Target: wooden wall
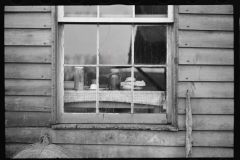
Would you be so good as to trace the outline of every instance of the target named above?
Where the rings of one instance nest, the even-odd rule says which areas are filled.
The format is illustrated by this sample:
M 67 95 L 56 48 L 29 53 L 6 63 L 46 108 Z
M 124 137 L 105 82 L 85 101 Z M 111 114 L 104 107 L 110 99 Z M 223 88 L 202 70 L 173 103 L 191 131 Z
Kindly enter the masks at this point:
M 39 136 L 45 132 L 49 133 L 52 138 L 52 143 L 59 145 L 71 151 L 74 156 L 79 157 L 99 158 L 126 157 L 185 157 L 185 107 L 186 89 L 192 90 L 191 104 L 193 115 L 193 150 L 192 157 L 233 157 L 233 114 L 234 112 L 233 95 L 233 6 L 179 6 L 179 50 L 178 91 L 179 98 L 178 105 L 178 113 L 179 132 L 159 131 L 122 130 L 84 129 L 70 129 L 54 130 L 50 128 L 52 99 L 51 94 L 52 74 L 52 51 L 51 28 L 52 24 L 51 13 L 51 8 L 46 6 L 36 7 L 26 6 L 28 7 L 5 7 L 5 113 L 6 156 L 11 157 L 18 150 L 27 145 L 38 142 Z

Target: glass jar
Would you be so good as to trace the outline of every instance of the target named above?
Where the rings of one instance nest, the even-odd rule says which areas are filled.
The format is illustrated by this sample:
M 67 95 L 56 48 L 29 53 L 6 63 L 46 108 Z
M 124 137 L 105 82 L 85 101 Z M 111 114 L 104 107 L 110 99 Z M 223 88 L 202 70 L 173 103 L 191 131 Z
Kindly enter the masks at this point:
M 111 69 L 111 74 L 109 76 L 109 90 L 120 90 L 121 77 L 118 69 Z

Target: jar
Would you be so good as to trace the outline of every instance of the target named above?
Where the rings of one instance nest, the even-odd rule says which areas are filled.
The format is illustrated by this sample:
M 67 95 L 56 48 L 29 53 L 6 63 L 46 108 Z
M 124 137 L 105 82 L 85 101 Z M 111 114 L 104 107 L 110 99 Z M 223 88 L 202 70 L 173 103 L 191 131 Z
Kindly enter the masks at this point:
M 74 78 L 74 89 L 77 90 L 84 90 L 84 72 L 83 67 L 75 67 Z
M 120 90 L 121 77 L 118 69 L 111 69 L 111 74 L 109 76 L 109 89 L 112 90 Z

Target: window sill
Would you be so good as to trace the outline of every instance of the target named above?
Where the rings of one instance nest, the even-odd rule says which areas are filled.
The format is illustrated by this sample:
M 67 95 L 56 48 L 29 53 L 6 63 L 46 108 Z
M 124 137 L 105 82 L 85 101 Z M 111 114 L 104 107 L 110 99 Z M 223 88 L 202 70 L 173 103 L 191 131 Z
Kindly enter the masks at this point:
M 110 129 L 119 130 L 141 130 L 158 131 L 178 131 L 178 128 L 174 126 L 170 125 L 152 125 L 130 124 L 54 124 L 56 125 L 52 125 L 52 129 L 60 130 L 71 129 L 103 129 L 112 130 Z

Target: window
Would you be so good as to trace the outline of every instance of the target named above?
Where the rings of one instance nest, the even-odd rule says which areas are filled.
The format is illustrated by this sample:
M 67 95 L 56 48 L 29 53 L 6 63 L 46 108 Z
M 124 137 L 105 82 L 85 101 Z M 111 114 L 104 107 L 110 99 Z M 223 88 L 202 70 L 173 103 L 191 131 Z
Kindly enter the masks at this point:
M 140 124 L 174 124 L 174 93 L 174 53 L 175 55 L 173 20 L 173 6 L 161 5 L 134 6 L 118 5 L 113 5 L 109 6 L 58 6 L 58 20 L 57 78 L 57 123 L 109 123 Z

